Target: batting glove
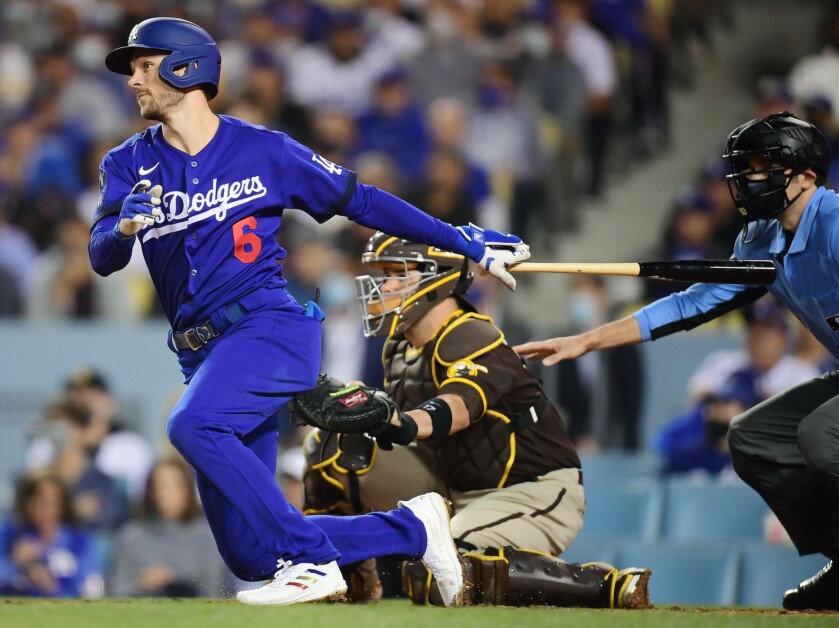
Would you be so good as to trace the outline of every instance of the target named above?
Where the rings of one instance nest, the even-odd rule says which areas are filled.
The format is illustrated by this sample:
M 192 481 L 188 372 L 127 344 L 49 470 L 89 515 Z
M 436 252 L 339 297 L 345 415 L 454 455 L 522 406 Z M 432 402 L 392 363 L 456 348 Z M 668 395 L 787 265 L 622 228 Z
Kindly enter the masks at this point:
M 150 188 L 151 182 L 147 180 L 142 180 L 137 183 L 123 202 L 121 211 L 119 215 L 118 229 L 124 238 L 132 237 L 147 226 L 154 224 L 156 217 L 162 217 L 163 213 L 160 207 L 162 192 L 162 186 L 156 185 Z
M 517 280 L 508 272 L 508 268 L 526 260 L 530 257 L 529 246 L 515 235 L 489 229 L 485 230 L 472 224 L 456 228 L 469 243 L 467 247 L 467 257 L 478 263 L 479 268 L 482 272 L 491 274 L 499 279 L 511 290 L 515 290 Z

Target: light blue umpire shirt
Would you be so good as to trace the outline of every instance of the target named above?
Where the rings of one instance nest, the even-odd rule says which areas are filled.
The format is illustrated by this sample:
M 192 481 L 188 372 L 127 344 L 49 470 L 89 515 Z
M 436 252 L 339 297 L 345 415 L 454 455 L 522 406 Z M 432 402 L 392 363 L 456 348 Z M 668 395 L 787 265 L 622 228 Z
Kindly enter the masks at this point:
M 690 329 L 759 298 L 768 291 L 789 308 L 832 354 L 839 360 L 839 194 L 820 186 L 807 205 L 786 254 L 787 236 L 778 220 L 764 220 L 753 222 L 737 239 L 732 257 L 736 259 L 771 259 L 777 268 L 777 277 L 773 284 L 765 287 L 728 284 L 695 284 L 686 290 L 658 300 L 640 309 L 633 314 L 639 324 L 643 340 L 653 340 L 681 330 Z

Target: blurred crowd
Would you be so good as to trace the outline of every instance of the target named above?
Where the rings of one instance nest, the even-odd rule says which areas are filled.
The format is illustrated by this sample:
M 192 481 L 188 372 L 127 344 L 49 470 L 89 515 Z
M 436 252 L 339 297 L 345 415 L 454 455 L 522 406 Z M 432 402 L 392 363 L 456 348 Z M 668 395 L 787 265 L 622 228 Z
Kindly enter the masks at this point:
M 105 71 L 105 52 L 124 43 L 133 24 L 156 15 L 180 16 L 203 25 L 218 39 L 223 59 L 221 89 L 213 110 L 286 132 L 330 160 L 356 170 L 360 180 L 403 197 L 445 221 L 511 230 L 529 240 L 576 229 L 578 212 L 608 188 L 613 174 L 669 148 L 668 94 L 675 88 L 689 89 L 697 62 L 712 51 L 711 25 L 729 20 L 726 1 L 702 0 L 222 0 L 215 2 L 145 0 L 7 0 L 0 4 L 0 317 L 34 320 L 106 320 L 123 323 L 163 316 L 138 250 L 120 281 L 104 280 L 91 271 L 86 250 L 98 191 L 98 165 L 105 152 L 145 126 L 123 77 Z M 197 500 L 192 471 L 171 448 L 153 445 L 125 422 L 105 374 L 84 370 L 71 375 L 34 425 L 14 499 L 0 526 L 0 595 L 70 596 L 225 595 L 237 586 L 222 564 Z M 731 467 L 722 435 L 733 414 L 798 381 L 833 365 L 804 329 L 769 302 L 750 310 L 742 350 L 708 357 L 688 387 L 684 409 L 656 436 L 652 447 L 666 460 L 665 473 L 723 474 Z M 381 383 L 378 347 L 362 338 L 353 281 L 369 231 L 337 218 L 319 227 L 300 212 L 288 211 L 281 239 L 290 291 L 302 302 L 318 292 L 329 317 L 324 340 L 324 370 L 339 378 Z M 580 451 L 644 449 L 641 433 L 645 368 L 637 347 L 609 350 L 561 365 L 552 394 Z M 726 258 L 742 225 L 725 184 L 726 164 L 711 154 L 688 187 L 678 194 L 652 259 Z M 826 21 L 823 49 L 799 60 L 785 76 L 763 76 L 755 88 L 755 117 L 787 108 L 818 125 L 836 146 L 839 141 L 839 12 Z M 622 306 L 598 277 L 578 276 L 569 290 L 568 331 L 582 331 L 608 320 Z M 277 475 L 290 502 L 300 504 L 301 435 L 284 419 Z M 474 296 L 483 312 L 496 313 L 495 283 L 476 281 Z M 669 282 L 648 282 L 644 299 L 654 299 L 682 286 Z M 837 169 L 827 185 L 839 182 Z
M 104 69 L 105 52 L 124 43 L 133 24 L 157 14 L 184 17 L 205 26 L 218 40 L 223 59 L 220 94 L 212 103 L 214 110 L 286 132 L 332 161 L 357 170 L 360 180 L 398 194 L 445 221 L 511 230 L 527 240 L 574 228 L 580 200 L 604 193 L 612 171 L 668 148 L 668 92 L 674 84 L 689 85 L 692 53 L 708 44 L 709 21 L 725 18 L 725 3 L 703 0 L 228 0 L 210 3 L 158 0 L 7 0 L 0 11 L 0 316 L 34 319 L 104 319 L 122 322 L 161 316 L 140 255 L 135 255 L 128 278 L 107 282 L 91 273 L 86 254 L 87 233 L 97 201 L 98 167 L 103 154 L 145 125 L 124 79 Z M 337 219 L 317 231 L 299 212 L 287 212 L 282 244 L 290 253 L 284 271 L 299 299 L 310 298 L 315 284 L 323 283 L 339 310 L 348 296 L 360 249 L 370 234 Z
M 41 418 L 31 423 L 31 436 L 24 455 L 25 467 L 17 478 L 13 503 L 0 522 L 0 595 L 50 597 L 155 596 L 221 596 L 237 585 L 221 560 L 198 501 L 192 469 L 170 446 L 157 451 L 121 417 L 119 402 L 103 374 L 83 368 L 71 374 L 62 390 L 45 405 Z

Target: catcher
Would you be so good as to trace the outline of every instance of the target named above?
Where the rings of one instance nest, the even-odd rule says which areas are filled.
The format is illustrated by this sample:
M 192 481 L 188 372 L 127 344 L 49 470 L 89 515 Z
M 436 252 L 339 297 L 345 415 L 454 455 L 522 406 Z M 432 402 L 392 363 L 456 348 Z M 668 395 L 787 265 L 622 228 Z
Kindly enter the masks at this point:
M 480 315 L 464 297 L 472 280 L 467 258 L 377 232 L 370 238 L 362 259 L 374 275 L 356 277 L 366 336 L 389 335 L 383 353 L 386 393 L 359 385 L 345 385 L 323 375 L 315 389 L 298 397 L 291 406 L 298 420 L 318 427 L 306 437 L 305 512 L 352 515 L 392 507 L 399 501 L 433 490 L 448 496 L 453 504 L 452 532 L 465 562 L 468 585 L 465 604 L 580 606 L 610 608 L 647 608 L 649 569 L 618 569 L 604 563 L 570 564 L 555 558 L 569 546 L 583 525 L 585 502 L 580 461 L 558 412 L 545 397 L 539 379 L 530 373 L 489 317 Z M 343 568 L 351 601 L 372 602 L 381 597 L 381 588 L 373 559 Z M 407 562 L 403 568 L 403 588 L 416 604 L 442 604 L 430 574 L 420 562 Z

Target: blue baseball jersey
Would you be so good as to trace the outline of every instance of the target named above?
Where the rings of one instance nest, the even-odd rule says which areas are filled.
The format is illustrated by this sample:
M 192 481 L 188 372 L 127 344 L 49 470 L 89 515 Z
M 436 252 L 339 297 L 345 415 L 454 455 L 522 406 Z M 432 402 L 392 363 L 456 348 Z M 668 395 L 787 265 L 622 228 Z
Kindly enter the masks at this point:
M 357 183 L 355 172 L 330 162 L 286 135 L 227 116 L 221 116 L 218 131 L 207 146 L 192 156 L 167 144 L 161 125 L 152 126 L 110 151 L 100 165 L 100 196 L 91 236 L 90 253 L 93 267 L 103 276 L 120 269 L 129 261 L 134 238 L 123 240 L 115 229 L 123 201 L 139 180 L 162 186 L 162 217 L 138 233 L 144 257 L 167 317 L 174 328 L 179 330 L 206 319 L 209 314 L 253 289 L 270 284 L 284 285 L 281 262 L 286 254 L 276 241 L 285 208 L 301 209 L 320 222 L 341 214 L 362 225 L 464 254 L 468 243 L 453 227 L 376 188 Z
M 748 229 L 739 236 L 735 244 L 733 257 L 737 259 L 770 259 L 776 264 L 777 276 L 773 284 L 767 287 L 720 284 L 695 284 L 688 289 L 652 303 L 634 313 L 644 340 L 654 339 L 682 329 L 689 329 L 762 296 L 767 290 L 788 307 L 819 340 L 833 356 L 839 359 L 839 195 L 821 186 L 808 202 L 791 243 L 778 220 L 750 222 Z

